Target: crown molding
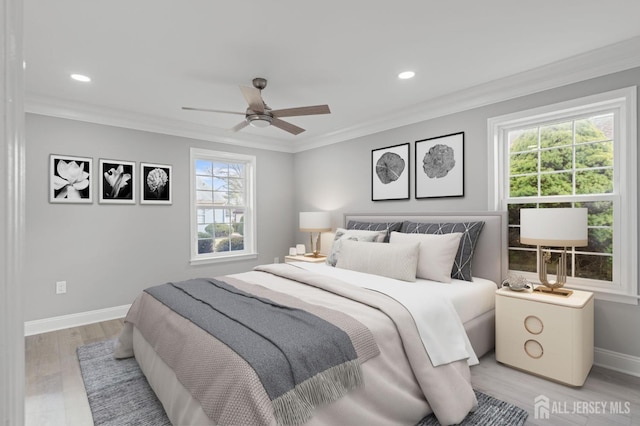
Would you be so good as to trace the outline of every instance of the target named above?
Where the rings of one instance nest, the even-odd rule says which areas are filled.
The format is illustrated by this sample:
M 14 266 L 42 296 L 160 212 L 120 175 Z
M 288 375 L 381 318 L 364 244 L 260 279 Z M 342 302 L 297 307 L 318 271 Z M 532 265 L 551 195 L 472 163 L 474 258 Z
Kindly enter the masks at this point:
M 298 139 L 294 142 L 246 134 L 231 137 L 228 131 L 214 127 L 156 117 L 90 105 L 60 101 L 56 99 L 26 95 L 25 100 L 26 111 L 32 113 L 152 132 L 253 148 L 292 153 L 300 152 L 349 140 L 484 106 L 633 68 L 640 66 L 640 36 L 484 84 L 475 86 L 404 109 L 391 114 L 336 131 L 304 139 Z
M 129 111 L 119 110 L 74 102 L 64 101 L 49 97 L 35 96 L 27 94 L 25 98 L 25 111 L 29 113 L 68 119 L 163 134 L 252 148 L 292 153 L 292 143 L 281 140 L 245 134 L 240 137 L 232 136 L 229 131 L 215 127 L 141 114 L 133 114 Z
M 329 134 L 304 141 L 296 147 L 296 152 L 312 149 L 436 118 L 516 98 L 633 68 L 640 67 L 640 36 L 631 39 L 578 55 L 484 84 L 461 90 L 399 111 L 382 119 L 376 119 Z

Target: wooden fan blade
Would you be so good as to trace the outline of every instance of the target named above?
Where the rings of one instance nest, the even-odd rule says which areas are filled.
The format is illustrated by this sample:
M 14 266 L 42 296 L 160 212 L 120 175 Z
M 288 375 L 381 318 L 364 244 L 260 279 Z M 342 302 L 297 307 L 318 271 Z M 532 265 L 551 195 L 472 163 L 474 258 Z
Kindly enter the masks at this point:
M 212 112 L 219 113 L 235 114 L 240 115 L 245 115 L 245 113 L 243 112 L 230 111 L 220 110 L 202 108 L 188 107 L 182 107 L 183 110 L 196 111 Z
M 264 113 L 264 102 L 261 96 L 261 91 L 254 87 L 240 86 L 241 91 L 247 102 L 251 110 L 257 113 Z
M 244 120 L 229 130 L 235 132 L 236 132 L 242 129 L 248 125 L 250 123 L 246 120 Z
M 276 127 L 286 131 L 294 135 L 297 135 L 305 131 L 305 129 L 299 127 L 274 117 L 271 122 L 272 125 Z
M 297 116 L 312 115 L 327 114 L 331 113 L 328 105 L 318 105 L 314 106 L 300 107 L 295 108 L 281 109 L 272 111 L 273 117 L 288 117 Z

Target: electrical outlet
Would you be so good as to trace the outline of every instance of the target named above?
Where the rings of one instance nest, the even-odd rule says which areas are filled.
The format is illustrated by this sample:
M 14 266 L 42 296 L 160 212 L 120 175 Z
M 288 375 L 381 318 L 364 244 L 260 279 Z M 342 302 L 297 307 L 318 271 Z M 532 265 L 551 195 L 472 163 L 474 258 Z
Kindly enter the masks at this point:
M 66 281 L 60 281 L 56 282 L 56 294 L 62 294 L 66 293 Z
M 274 259 L 274 263 L 279 263 L 279 257 L 275 257 Z

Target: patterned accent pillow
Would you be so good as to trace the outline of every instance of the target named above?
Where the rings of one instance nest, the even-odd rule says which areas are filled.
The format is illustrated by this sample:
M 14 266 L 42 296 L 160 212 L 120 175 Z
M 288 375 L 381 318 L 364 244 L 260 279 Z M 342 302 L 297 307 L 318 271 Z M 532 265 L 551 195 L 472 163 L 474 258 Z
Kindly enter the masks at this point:
M 354 221 L 350 220 L 347 224 L 347 229 L 367 230 L 374 231 L 380 231 L 384 230 L 387 232 L 383 242 L 388 242 L 389 240 L 390 233 L 394 231 L 398 231 L 402 228 L 403 222 L 366 222 Z
M 349 230 L 342 228 L 337 228 L 336 231 L 334 240 L 329 255 L 327 256 L 326 263 L 331 266 L 335 266 L 340 253 L 343 241 L 348 240 L 370 242 L 382 242 L 386 235 L 386 231 L 351 230 Z
M 382 244 L 371 242 L 360 242 L 349 240 L 345 240 L 342 245 L 342 250 L 337 262 L 336 267 L 400 280 L 404 281 L 415 282 L 419 251 L 419 243 L 389 244 Z
M 406 233 L 441 234 L 459 232 L 463 234 L 455 258 L 451 274 L 452 278 L 468 281 L 472 281 L 472 261 L 475 248 L 477 242 L 481 231 L 484 225 L 483 221 L 474 222 L 448 223 L 421 223 L 404 221 L 401 232 Z

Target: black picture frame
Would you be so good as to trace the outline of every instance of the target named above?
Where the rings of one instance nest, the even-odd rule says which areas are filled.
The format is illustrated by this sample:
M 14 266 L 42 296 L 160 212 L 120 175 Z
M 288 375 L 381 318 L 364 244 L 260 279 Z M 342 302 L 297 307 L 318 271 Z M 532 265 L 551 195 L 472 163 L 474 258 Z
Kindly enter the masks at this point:
M 135 204 L 136 200 L 136 163 L 131 161 L 127 161 L 107 159 L 99 159 L 99 175 L 98 175 L 99 189 L 98 193 L 99 197 L 99 203 L 114 204 Z
M 405 143 L 372 150 L 371 157 L 371 169 L 372 201 L 406 200 L 410 199 L 410 143 Z
M 464 132 L 459 132 L 421 140 L 415 142 L 415 199 L 454 197 L 464 197 Z
M 172 165 L 150 163 L 140 163 L 140 204 L 172 204 Z
M 64 155 L 50 154 L 49 169 L 49 203 L 93 203 L 93 159 L 88 157 L 83 157 Z

